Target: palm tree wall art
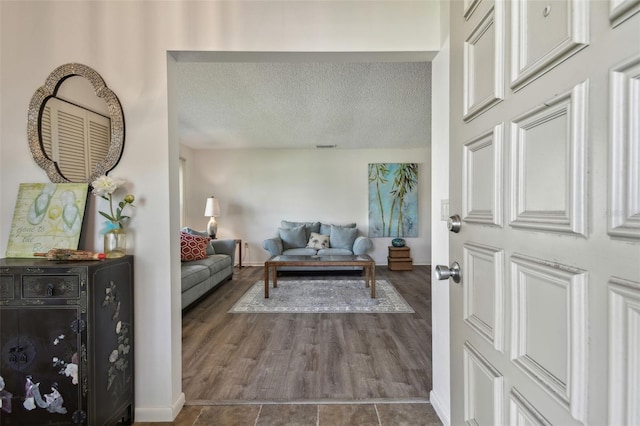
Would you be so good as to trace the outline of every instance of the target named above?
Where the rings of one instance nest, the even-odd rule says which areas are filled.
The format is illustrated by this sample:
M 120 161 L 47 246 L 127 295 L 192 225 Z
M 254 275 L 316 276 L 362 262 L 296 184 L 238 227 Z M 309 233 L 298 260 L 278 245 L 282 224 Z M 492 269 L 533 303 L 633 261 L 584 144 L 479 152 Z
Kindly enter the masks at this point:
M 418 163 L 373 163 L 368 165 L 369 197 L 369 237 L 418 237 Z

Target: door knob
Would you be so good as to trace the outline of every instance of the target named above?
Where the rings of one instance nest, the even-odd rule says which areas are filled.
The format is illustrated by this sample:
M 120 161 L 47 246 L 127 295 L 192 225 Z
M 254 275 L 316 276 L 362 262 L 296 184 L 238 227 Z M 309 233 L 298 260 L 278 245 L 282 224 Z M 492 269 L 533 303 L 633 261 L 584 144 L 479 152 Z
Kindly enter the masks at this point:
M 460 266 L 457 262 L 453 262 L 450 268 L 445 265 L 437 265 L 435 268 L 435 275 L 438 280 L 446 280 L 452 278 L 455 283 L 459 283 L 461 279 L 461 271 Z
M 448 230 L 454 233 L 459 233 L 461 226 L 461 219 L 459 215 L 455 214 L 451 216 L 450 216 L 447 221 L 447 226 Z

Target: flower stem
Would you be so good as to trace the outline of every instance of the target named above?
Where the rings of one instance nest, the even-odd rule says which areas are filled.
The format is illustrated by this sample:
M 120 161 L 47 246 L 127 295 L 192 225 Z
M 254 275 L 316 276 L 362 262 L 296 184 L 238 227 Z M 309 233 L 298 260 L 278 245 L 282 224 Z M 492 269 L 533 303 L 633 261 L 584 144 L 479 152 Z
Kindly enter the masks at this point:
M 111 216 L 114 220 L 115 219 L 114 212 L 113 214 L 112 198 L 112 194 L 109 194 L 109 203 Z

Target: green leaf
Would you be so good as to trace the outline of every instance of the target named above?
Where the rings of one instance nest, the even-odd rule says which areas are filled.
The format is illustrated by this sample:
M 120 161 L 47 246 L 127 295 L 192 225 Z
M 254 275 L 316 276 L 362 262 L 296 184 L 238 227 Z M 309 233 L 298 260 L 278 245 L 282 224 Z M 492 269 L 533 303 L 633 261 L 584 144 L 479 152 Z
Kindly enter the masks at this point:
M 114 218 L 107 214 L 101 211 L 99 211 L 99 214 L 106 218 L 107 219 L 111 221 L 115 221 L 115 218 Z

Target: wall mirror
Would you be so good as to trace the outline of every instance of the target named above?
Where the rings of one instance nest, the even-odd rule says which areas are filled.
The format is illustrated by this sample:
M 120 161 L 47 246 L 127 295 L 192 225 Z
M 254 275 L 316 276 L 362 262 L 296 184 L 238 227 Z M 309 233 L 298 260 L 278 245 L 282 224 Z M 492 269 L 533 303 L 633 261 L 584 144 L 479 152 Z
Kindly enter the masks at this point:
M 73 182 L 77 183 L 84 182 L 90 183 L 98 177 L 107 173 L 116 166 L 121 157 L 124 143 L 124 118 L 121 105 L 116 95 L 108 88 L 100 75 L 90 67 L 76 63 L 69 63 L 56 68 L 47 78 L 44 85 L 37 89 L 30 102 L 27 123 L 27 135 L 32 156 L 38 165 L 45 170 L 53 183 Z

